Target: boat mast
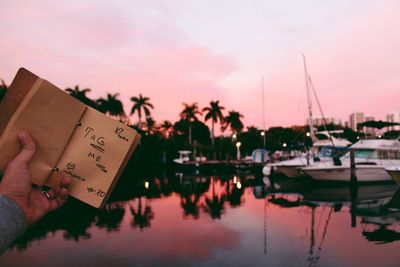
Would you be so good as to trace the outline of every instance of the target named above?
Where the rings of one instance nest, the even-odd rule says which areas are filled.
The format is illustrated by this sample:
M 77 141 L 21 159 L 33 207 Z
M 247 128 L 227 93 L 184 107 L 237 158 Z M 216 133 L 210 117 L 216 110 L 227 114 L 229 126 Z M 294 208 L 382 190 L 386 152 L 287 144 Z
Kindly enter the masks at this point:
M 263 124 L 263 148 L 265 149 L 266 144 L 266 140 L 265 125 L 265 105 L 264 88 L 264 76 L 261 77 L 262 93 L 262 108 Z
M 306 86 L 307 95 L 308 109 L 308 122 L 310 130 L 310 136 L 313 142 L 315 141 L 315 137 L 313 129 L 312 112 L 312 105 L 310 89 L 309 82 L 309 77 L 307 68 L 306 63 L 306 59 L 304 53 L 303 56 L 303 61 L 305 74 Z

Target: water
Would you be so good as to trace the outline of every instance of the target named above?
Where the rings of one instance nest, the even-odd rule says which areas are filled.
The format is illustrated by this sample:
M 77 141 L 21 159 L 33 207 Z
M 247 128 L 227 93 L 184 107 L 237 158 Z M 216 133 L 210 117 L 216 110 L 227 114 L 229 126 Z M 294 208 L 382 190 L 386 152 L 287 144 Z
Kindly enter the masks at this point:
M 145 179 L 126 179 L 118 184 L 110 203 L 102 212 L 75 201 L 70 201 L 61 209 L 49 215 L 33 227 L 0 258 L 0 266 L 292 266 L 399 266 L 398 255 L 400 248 L 400 211 L 400 199 L 396 184 L 385 184 L 362 186 L 352 191 L 345 185 L 312 183 L 308 180 L 290 180 L 277 177 L 271 180 L 249 174 L 237 175 L 192 176 L 178 175 L 161 176 Z

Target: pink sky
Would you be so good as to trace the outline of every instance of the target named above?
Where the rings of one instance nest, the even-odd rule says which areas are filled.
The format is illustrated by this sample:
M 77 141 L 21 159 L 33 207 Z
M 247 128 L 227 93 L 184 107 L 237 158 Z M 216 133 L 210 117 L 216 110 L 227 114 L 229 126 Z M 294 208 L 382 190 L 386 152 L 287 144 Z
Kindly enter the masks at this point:
M 324 3 L 315 0 L 294 2 L 286 1 L 254 1 L 252 5 L 243 2 L 215 1 L 124 1 L 100 2 L 91 0 L 74 3 L 47 1 L 17 1 L 5 0 L 0 3 L 1 14 L 0 19 L 0 77 L 10 83 L 18 68 L 23 66 L 62 88 L 78 85 L 84 88 L 88 87 L 92 89 L 90 96 L 94 98 L 104 96 L 106 92 L 119 93 L 125 105 L 126 112 L 130 112 L 130 97 L 142 94 L 149 97 L 156 108 L 152 113 L 157 122 L 166 119 L 177 121 L 183 103 L 198 102 L 202 108 L 211 100 L 219 100 L 226 110 L 234 109 L 243 114 L 246 126 L 255 125 L 262 128 L 262 109 L 261 78 L 263 74 L 265 83 L 266 126 L 303 124 L 306 116 L 306 99 L 303 66 L 301 54 L 306 54 L 310 72 L 326 115 L 347 120 L 350 113 L 360 111 L 373 115 L 378 119 L 384 119 L 385 114 L 400 109 L 398 94 L 400 90 L 400 38 L 398 34 L 400 4 L 396 0 L 379 1 L 367 0 L 339 1 Z M 320 115 L 314 103 L 314 114 Z

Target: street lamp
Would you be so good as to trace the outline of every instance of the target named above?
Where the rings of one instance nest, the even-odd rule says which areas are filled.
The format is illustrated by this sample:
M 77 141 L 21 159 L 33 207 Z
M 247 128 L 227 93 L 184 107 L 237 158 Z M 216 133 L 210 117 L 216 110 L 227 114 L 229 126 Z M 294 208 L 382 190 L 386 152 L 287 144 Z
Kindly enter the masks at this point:
M 283 143 L 283 148 L 286 148 L 287 146 L 287 144 L 285 143 Z
M 308 137 L 312 136 L 311 135 L 310 132 L 307 132 L 306 135 Z
M 241 156 L 240 154 L 240 150 L 241 142 L 237 142 L 236 144 L 237 152 L 237 160 L 240 160 Z
M 261 131 L 261 133 L 260 133 L 263 139 L 263 148 L 265 148 L 266 141 L 265 138 L 265 131 Z

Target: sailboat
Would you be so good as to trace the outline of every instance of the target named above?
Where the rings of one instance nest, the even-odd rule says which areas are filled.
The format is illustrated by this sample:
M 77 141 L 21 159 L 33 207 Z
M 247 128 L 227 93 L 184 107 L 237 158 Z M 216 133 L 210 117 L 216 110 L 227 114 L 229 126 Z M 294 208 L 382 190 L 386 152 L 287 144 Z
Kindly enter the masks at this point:
M 330 131 L 319 132 L 318 134 L 326 137 L 322 140 L 318 140 L 314 131 L 313 123 L 312 102 L 310 88 L 312 86 L 310 77 L 308 73 L 305 56 L 303 53 L 303 62 L 305 74 L 308 109 L 308 121 L 310 132 L 308 133 L 314 144 L 312 149 L 308 149 L 306 153 L 301 154 L 293 159 L 283 161 L 275 163 L 269 163 L 263 167 L 263 174 L 267 176 L 271 174 L 272 171 L 276 173 L 281 173 L 290 178 L 294 178 L 306 175 L 301 170 L 301 168 L 314 165 L 314 158 L 319 162 L 332 161 L 333 156 L 343 155 L 347 151 L 347 147 L 351 144 L 348 140 L 336 138 L 332 136 Z

